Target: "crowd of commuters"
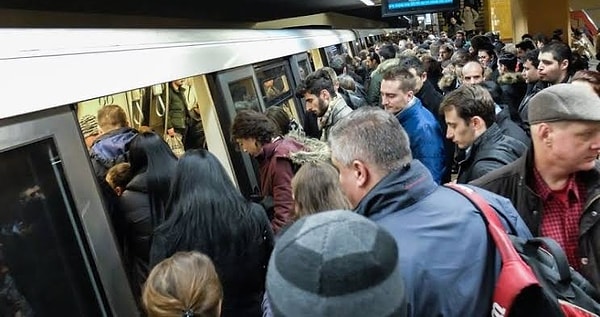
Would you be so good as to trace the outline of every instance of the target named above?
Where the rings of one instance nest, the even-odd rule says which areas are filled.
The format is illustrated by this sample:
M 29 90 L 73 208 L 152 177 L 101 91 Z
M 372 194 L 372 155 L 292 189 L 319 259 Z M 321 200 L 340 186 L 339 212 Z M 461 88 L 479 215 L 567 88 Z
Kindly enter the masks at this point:
M 151 131 L 141 132 L 131 129 L 120 106 L 103 106 L 96 118 L 82 117 L 81 126 L 103 194 L 113 202 L 111 214 L 133 290 L 143 313 L 152 316 L 489 316 L 500 264 L 480 213 L 467 199 L 442 185 L 449 182 L 463 183 L 483 196 L 499 215 L 507 232 L 526 239 L 536 235 L 552 238 L 563 248 L 570 264 L 600 290 L 598 199 L 600 191 L 600 73 L 589 69 L 589 56 L 562 40 L 558 32 L 551 41 L 542 36 L 526 36 L 516 45 L 502 43 L 495 34 L 476 34 L 477 10 L 466 5 L 460 14 L 449 18 L 448 28 L 440 36 L 407 34 L 375 45 L 353 57 L 346 52 L 334 57 L 327 66 L 308 74 L 294 90 L 305 108 L 304 125 L 297 122 L 280 107 L 274 106 L 263 113 L 254 109 L 238 109 L 230 128 L 233 143 L 257 162 L 260 202 L 243 196 L 214 154 L 205 149 L 189 149 L 180 157 L 175 156 L 163 138 Z M 193 143 L 185 129 L 185 111 L 169 118 L 168 132 L 183 134 Z

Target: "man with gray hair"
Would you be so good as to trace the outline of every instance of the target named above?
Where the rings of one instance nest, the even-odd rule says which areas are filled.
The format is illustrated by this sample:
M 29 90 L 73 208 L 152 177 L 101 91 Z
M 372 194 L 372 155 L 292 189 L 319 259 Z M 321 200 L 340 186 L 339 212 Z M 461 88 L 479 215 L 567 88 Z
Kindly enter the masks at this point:
M 537 93 L 529 102 L 528 115 L 532 140 L 532 146 L 526 154 L 514 162 L 472 182 L 475 186 L 480 186 L 510 199 L 534 235 L 550 237 L 557 241 L 565 251 L 570 265 L 577 270 L 600 289 L 600 193 L 600 164 L 597 158 L 600 151 L 600 98 L 587 88 L 571 84 L 556 84 Z
M 494 256 L 495 248 L 488 238 L 486 226 L 475 206 L 454 190 L 438 185 L 422 163 L 412 158 L 408 136 L 394 115 L 373 107 L 363 107 L 354 111 L 336 124 L 331 131 L 329 139 L 333 163 L 340 173 L 340 186 L 357 213 L 368 217 L 390 232 L 398 244 L 400 268 L 405 284 L 410 316 L 484 316 L 490 314 L 495 281 L 500 264 Z M 480 194 L 493 206 L 505 223 L 508 232 L 526 238 L 532 236 L 508 200 L 486 191 L 474 188 Z

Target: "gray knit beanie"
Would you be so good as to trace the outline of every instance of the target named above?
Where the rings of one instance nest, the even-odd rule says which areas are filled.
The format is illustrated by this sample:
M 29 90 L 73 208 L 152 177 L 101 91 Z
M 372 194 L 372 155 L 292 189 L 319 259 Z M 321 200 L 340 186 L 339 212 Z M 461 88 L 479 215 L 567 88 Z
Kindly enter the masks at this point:
M 385 230 L 367 218 L 349 211 L 338 210 L 318 213 L 301 219 L 285 230 L 277 242 L 269 263 L 266 286 L 271 308 L 275 317 L 283 316 L 288 317 L 305 316 L 318 317 L 322 316 L 371 317 L 406 316 L 406 304 L 405 291 L 398 264 L 398 251 L 394 238 Z

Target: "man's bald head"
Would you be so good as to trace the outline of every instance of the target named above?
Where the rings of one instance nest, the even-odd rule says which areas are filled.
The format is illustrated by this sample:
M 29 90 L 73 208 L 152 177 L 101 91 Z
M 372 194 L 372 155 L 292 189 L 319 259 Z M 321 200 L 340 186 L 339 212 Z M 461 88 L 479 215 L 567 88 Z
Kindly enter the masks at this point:
M 484 68 L 479 62 L 475 61 L 469 61 L 464 65 L 462 69 L 461 80 L 462 84 L 469 85 L 473 85 L 481 83 L 485 80 L 484 75 Z

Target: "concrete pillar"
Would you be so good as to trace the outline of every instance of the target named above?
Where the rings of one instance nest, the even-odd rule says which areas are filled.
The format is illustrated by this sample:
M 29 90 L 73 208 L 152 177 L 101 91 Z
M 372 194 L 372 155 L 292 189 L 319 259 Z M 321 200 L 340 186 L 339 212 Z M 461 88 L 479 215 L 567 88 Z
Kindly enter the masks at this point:
M 570 27 L 570 6 L 568 0 L 546 0 L 542 1 L 534 0 L 486 0 L 486 6 L 489 13 L 486 17 L 486 29 L 500 32 L 501 38 L 505 41 L 519 42 L 522 35 L 526 33 L 533 35 L 538 33 L 542 33 L 549 37 L 555 29 L 563 29 L 563 40 L 569 41 Z

